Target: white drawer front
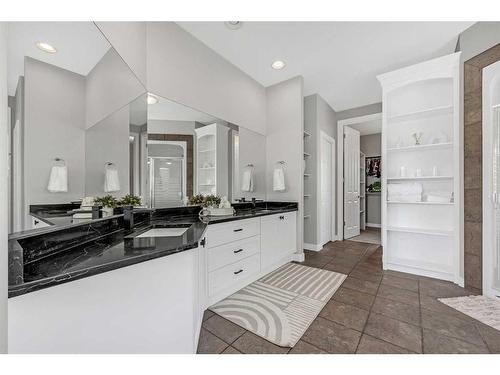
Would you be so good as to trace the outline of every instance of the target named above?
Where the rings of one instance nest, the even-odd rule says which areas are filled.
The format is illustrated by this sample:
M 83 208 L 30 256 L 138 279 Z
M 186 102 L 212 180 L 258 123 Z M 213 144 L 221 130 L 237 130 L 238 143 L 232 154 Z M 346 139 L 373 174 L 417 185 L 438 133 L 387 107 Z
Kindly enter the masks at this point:
M 253 219 L 238 220 L 226 223 L 216 224 L 209 225 L 206 237 L 207 247 L 210 248 L 219 246 L 227 243 L 254 236 L 260 234 L 260 218 L 251 218 Z
M 260 272 L 260 254 L 256 254 L 252 256 L 218 269 L 209 273 L 209 295 L 213 295 L 229 287 L 234 284 L 236 284 L 241 280 L 245 279 Z
M 208 255 L 208 268 L 209 272 L 238 261 L 260 252 L 260 237 L 259 235 L 245 239 L 236 241 L 213 248 L 207 249 Z

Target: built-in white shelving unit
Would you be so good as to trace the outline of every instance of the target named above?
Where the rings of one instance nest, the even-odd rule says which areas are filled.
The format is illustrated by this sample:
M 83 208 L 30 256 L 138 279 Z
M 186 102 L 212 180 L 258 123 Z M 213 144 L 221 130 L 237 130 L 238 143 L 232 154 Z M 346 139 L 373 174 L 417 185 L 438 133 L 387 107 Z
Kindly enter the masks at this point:
M 460 221 L 462 200 L 460 185 L 461 153 L 461 140 L 459 126 L 459 52 L 378 76 L 383 88 L 382 158 L 384 162 L 382 173 L 382 235 L 384 268 L 447 280 L 463 285 L 463 279 L 460 275 L 460 252 L 462 236 Z
M 228 134 L 229 128 L 221 124 L 214 123 L 195 129 L 196 135 L 196 173 L 195 177 L 196 181 L 196 193 L 206 195 L 214 194 L 221 196 L 227 196 L 228 192 L 227 188 L 228 184 L 228 167 L 227 163 L 228 151 Z

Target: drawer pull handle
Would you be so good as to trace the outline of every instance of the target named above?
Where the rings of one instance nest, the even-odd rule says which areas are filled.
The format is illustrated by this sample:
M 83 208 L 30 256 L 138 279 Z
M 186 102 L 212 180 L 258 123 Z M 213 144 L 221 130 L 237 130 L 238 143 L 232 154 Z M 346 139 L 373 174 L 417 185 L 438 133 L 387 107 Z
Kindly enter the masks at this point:
M 284 220 L 284 216 L 280 216 L 279 218 L 280 220 Z
M 243 251 L 243 249 L 239 249 L 232 252 L 235 254 L 239 253 Z
M 241 228 L 237 229 L 234 229 L 233 232 L 239 232 L 244 230 Z
M 240 271 L 235 271 L 234 274 L 236 275 L 241 273 L 242 271 L 243 273 L 243 269 L 238 270 Z

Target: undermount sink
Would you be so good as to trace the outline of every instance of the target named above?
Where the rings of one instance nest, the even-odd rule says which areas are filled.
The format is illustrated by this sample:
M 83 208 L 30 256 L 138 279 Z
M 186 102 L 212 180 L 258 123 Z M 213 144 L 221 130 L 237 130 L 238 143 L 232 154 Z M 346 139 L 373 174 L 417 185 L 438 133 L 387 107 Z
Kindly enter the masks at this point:
M 183 235 L 189 228 L 192 224 L 155 224 L 150 227 L 152 228 L 141 234 L 135 237 L 137 238 L 152 237 L 174 237 Z

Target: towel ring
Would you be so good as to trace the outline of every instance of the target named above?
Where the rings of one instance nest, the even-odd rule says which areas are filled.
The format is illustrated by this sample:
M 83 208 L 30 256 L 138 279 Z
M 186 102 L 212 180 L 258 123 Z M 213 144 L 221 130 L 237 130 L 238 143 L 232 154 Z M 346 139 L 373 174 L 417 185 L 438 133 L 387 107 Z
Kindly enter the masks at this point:
M 114 163 L 112 162 L 106 162 L 105 165 L 105 167 L 112 166 L 114 166 Z
M 277 161 L 276 164 L 284 165 L 287 163 L 284 161 Z

